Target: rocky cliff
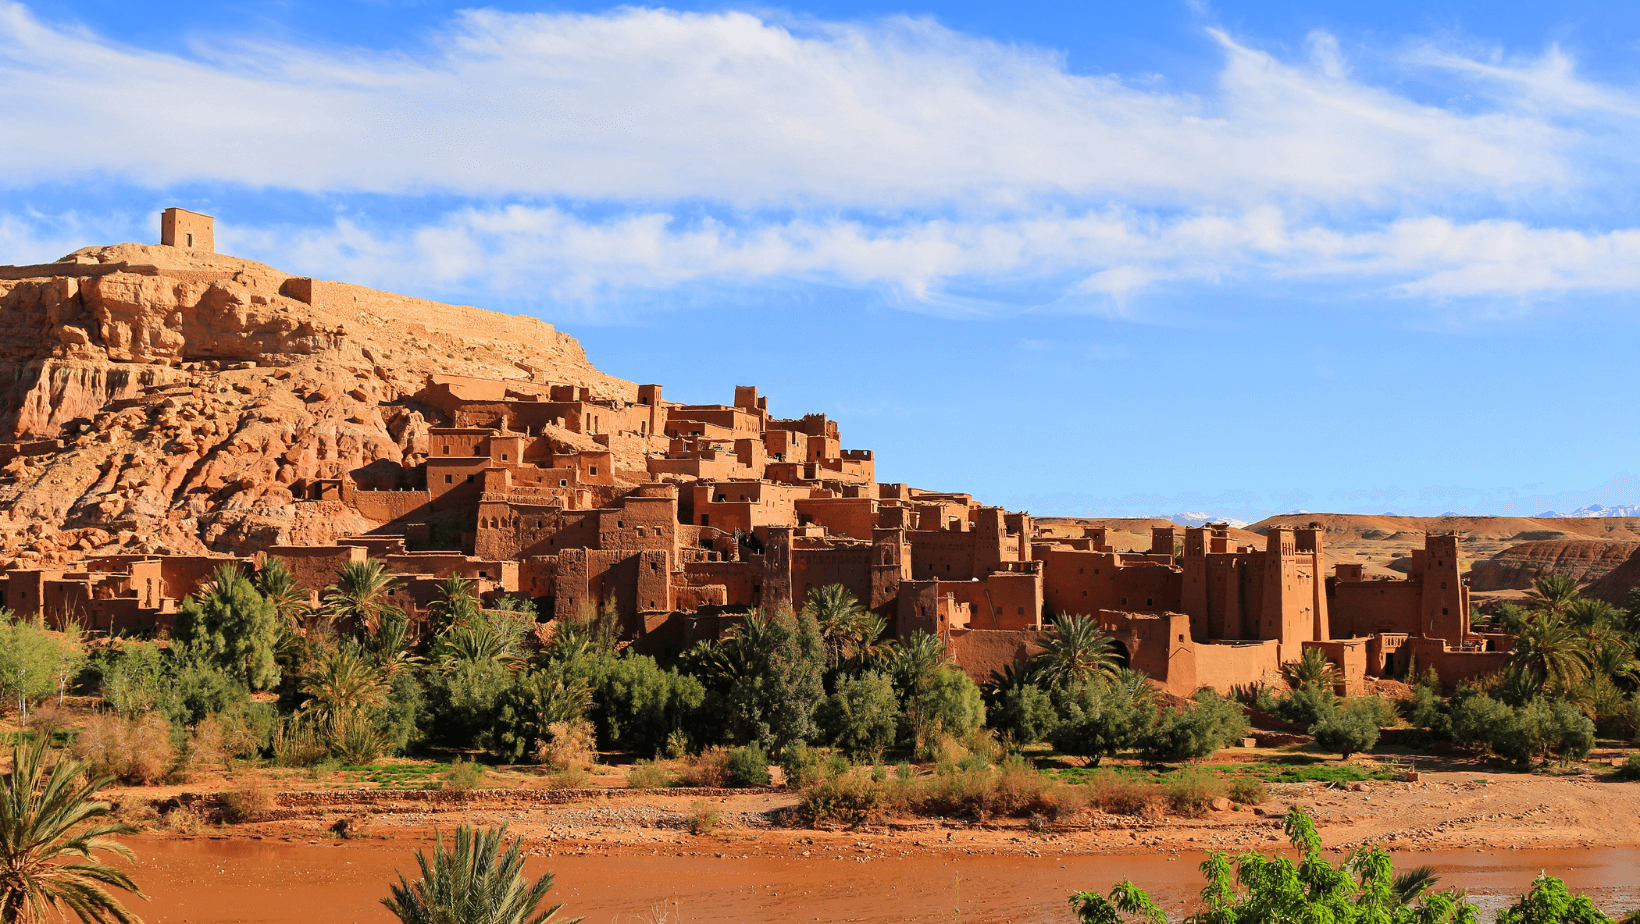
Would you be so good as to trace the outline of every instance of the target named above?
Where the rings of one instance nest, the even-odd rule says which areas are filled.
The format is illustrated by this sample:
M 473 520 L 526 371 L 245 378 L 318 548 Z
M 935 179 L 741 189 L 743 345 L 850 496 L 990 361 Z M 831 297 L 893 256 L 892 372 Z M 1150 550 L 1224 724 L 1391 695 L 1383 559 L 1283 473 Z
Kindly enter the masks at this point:
M 0 566 L 60 564 L 92 551 L 247 552 L 269 543 L 323 542 L 364 529 L 339 502 L 294 503 L 290 486 L 309 479 L 334 478 L 379 460 L 401 462 L 425 448 L 426 429 L 446 423 L 438 410 L 415 401 L 430 372 L 586 386 L 601 397 L 634 399 L 636 385 L 596 371 L 575 339 L 535 319 L 421 300 L 355 286 L 296 277 L 252 261 L 170 247 L 126 244 L 81 250 L 53 264 L 0 268 Z
M 1534 580 L 1550 576 L 1569 577 L 1582 586 L 1602 579 L 1627 561 L 1640 547 L 1640 542 L 1576 540 L 1527 541 L 1510 547 L 1490 558 L 1474 561 L 1469 581 L 1474 591 L 1489 591 L 1533 588 Z

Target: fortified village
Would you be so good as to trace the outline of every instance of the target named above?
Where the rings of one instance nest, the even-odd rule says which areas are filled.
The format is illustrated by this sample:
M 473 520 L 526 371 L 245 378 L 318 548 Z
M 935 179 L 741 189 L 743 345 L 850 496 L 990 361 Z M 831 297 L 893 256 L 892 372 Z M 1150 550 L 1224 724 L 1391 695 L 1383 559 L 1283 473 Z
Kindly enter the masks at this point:
M 280 557 L 316 595 L 345 563 L 378 557 L 403 578 L 400 605 L 415 615 L 450 574 L 471 578 L 487 599 L 508 593 L 533 599 L 543 622 L 612 607 L 627 639 L 645 651 L 674 651 L 721 633 L 752 608 L 800 607 L 815 588 L 841 583 L 901 637 L 920 631 L 941 635 L 961 666 L 977 678 L 1030 655 L 1053 614 L 1095 614 L 1129 664 L 1175 695 L 1270 681 L 1306 647 L 1323 650 L 1349 685 L 1432 666 L 1448 684 L 1500 668 L 1507 639 L 1473 632 L 1456 536 L 1429 534 L 1401 580 L 1366 579 L 1360 564 L 1326 565 L 1323 529 L 1275 526 L 1262 536 L 1221 525 L 1152 528 L 1147 549 L 1117 550 L 1106 527 L 1051 529 L 970 496 L 877 482 L 872 452 L 845 448 L 836 422 L 821 414 L 780 418 L 755 387 L 737 386 L 728 405 L 668 402 L 660 385 L 629 384 L 591 369 L 574 340 L 537 321 L 280 273 L 257 263 L 215 255 L 212 218 L 173 208 L 163 214 L 161 244 L 88 248 L 52 264 L 0 268 L 0 301 L 8 331 L 0 342 L 0 506 L 10 510 L 0 538 L 0 607 L 111 633 L 167 628 L 180 603 L 226 558 Z

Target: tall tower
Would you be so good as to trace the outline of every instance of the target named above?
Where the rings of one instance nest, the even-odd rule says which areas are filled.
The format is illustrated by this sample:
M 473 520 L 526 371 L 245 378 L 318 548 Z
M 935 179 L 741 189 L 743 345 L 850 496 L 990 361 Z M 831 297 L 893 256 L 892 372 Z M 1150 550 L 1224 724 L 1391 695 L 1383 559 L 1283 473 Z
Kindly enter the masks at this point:
M 1469 632 L 1468 593 L 1460 578 L 1458 538 L 1455 534 L 1426 535 L 1423 561 L 1422 618 L 1418 632 L 1430 637 L 1443 639 L 1456 646 Z

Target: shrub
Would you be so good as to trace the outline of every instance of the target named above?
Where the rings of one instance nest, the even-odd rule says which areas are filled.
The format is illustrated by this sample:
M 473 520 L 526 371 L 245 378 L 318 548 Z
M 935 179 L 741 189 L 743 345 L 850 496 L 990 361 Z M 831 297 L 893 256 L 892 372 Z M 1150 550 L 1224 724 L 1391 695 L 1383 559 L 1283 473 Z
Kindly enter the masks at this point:
M 838 824 L 852 826 L 882 822 L 889 812 L 892 801 L 884 784 L 852 774 L 842 774 L 830 779 L 819 782 L 805 789 L 797 812 L 800 819 L 807 825 Z
M 1400 712 L 1413 726 L 1430 730 L 1443 739 L 1452 735 L 1451 721 L 1446 706 L 1435 688 L 1423 684 L 1413 688 L 1411 696 L 1400 703 Z
M 312 767 L 327 758 L 327 750 L 316 729 L 315 723 L 306 716 L 298 714 L 284 717 L 273 730 L 270 745 L 275 765 L 283 767 Z
M 268 817 L 277 809 L 277 800 L 274 792 L 265 779 L 259 776 L 252 776 L 237 788 L 220 793 L 218 797 L 221 804 L 224 817 L 231 823 L 243 823 L 259 821 Z
M 1088 757 L 1095 767 L 1105 758 L 1137 746 L 1142 735 L 1155 723 L 1156 711 L 1154 695 L 1148 683 L 1135 675 L 1123 674 L 1114 679 L 1094 678 L 1069 690 L 1062 696 L 1060 715 L 1049 736 L 1054 748 L 1062 753 Z
M 945 665 L 934 671 L 923 686 L 909 697 L 905 711 L 906 738 L 918 753 L 929 754 L 937 743 L 944 737 L 968 738 L 984 724 L 985 713 L 982 696 L 978 687 L 965 672 L 953 666 Z
M 1628 781 L 1635 781 L 1640 780 L 1640 753 L 1628 757 L 1617 769 L 1614 774 L 1617 779 Z
M 1328 750 L 1337 751 L 1346 760 L 1354 753 L 1368 751 L 1378 742 L 1379 728 L 1373 716 L 1371 706 L 1351 704 L 1348 708 L 1333 711 L 1309 728 L 1318 745 Z
M 1019 746 L 1047 740 L 1059 720 L 1049 693 L 1034 684 L 1024 683 L 1003 689 L 997 696 L 996 707 L 989 716 L 992 726 Z
M 1312 685 L 1300 687 L 1278 698 L 1272 713 L 1287 722 L 1307 726 L 1317 723 L 1326 715 L 1336 709 L 1338 698 L 1330 687 Z
M 1478 749 L 1490 748 L 1499 730 L 1507 728 L 1513 722 L 1513 710 L 1507 705 L 1482 694 L 1474 694 L 1460 699 L 1451 706 L 1450 721 L 1452 740 L 1460 746 Z
M 282 674 L 274 655 L 284 634 L 285 625 L 273 602 L 264 597 L 236 563 L 222 565 L 208 582 L 203 585 L 194 597 L 184 602 L 178 614 L 172 635 L 174 647 L 224 670 L 239 683 L 255 690 L 271 689 L 279 683 Z
M 816 717 L 821 731 L 830 742 L 855 757 L 869 756 L 875 758 L 893 743 L 900 718 L 900 711 L 891 680 L 884 673 L 871 672 L 856 678 L 844 678 L 838 681 L 836 692 L 820 703 Z
M 1229 798 L 1238 803 L 1246 805 L 1259 805 L 1269 799 L 1267 787 L 1262 780 L 1244 777 L 1235 779 L 1230 781 L 1228 790 Z
M 557 725 L 580 727 L 585 724 L 584 718 L 590 695 L 587 679 L 554 662 L 544 668 L 520 674 L 498 699 L 494 722 L 489 733 L 475 742 L 503 762 L 516 763 L 529 758 L 539 758 L 543 746 L 550 746 L 555 737 L 552 730 Z M 593 752 L 592 731 L 588 726 L 584 739 L 584 750 Z
M 1143 737 L 1142 746 L 1151 762 L 1202 759 L 1247 734 L 1249 727 L 1246 717 L 1238 705 L 1207 689 L 1195 693 L 1191 706 L 1166 714 L 1153 730 Z
M 679 773 L 680 781 L 683 785 L 693 787 L 717 788 L 725 785 L 728 777 L 729 750 L 720 746 L 706 749 L 686 760 L 680 768 Z
M 711 833 L 720 822 L 721 816 L 718 810 L 705 800 L 696 800 L 690 805 L 689 826 L 690 832 L 698 836 Z
M 1159 787 L 1154 784 L 1123 775 L 1107 769 L 1093 774 L 1086 785 L 1094 805 L 1107 814 L 1136 815 L 1144 814 L 1147 808 L 1158 800 L 1160 793 Z
M 22 715 L 28 714 L 28 704 L 61 692 L 63 685 L 77 675 L 82 658 L 77 645 L 77 633 L 55 633 L 48 630 L 41 618 L 14 617 L 9 610 L 0 609 L 0 689 L 6 696 L 0 705 L 15 706 Z
M 169 776 L 176 765 L 177 757 L 169 723 L 158 713 L 148 714 L 125 720 L 109 714 L 92 715 L 75 739 L 73 750 L 77 758 L 89 762 L 96 772 L 110 774 L 126 784 L 150 785 L 160 782 Z
M 696 715 L 705 700 L 705 688 L 697 678 L 671 669 L 661 670 L 653 657 L 626 653 L 605 652 L 575 659 L 567 668 L 574 675 L 583 679 L 590 694 L 591 707 L 587 714 L 594 724 L 599 740 L 632 753 L 653 754 L 663 749 L 671 735 L 695 723 Z
M 597 755 L 592 724 L 586 721 L 562 722 L 548 724 L 546 737 L 538 743 L 535 758 L 537 762 L 557 770 L 586 770 L 596 763 Z
M 792 790 L 802 789 L 816 782 L 832 778 L 849 770 L 849 763 L 838 754 L 829 759 L 821 753 L 801 743 L 789 744 L 781 755 L 779 763 L 784 773 L 786 783 Z
M 204 824 L 204 820 L 199 812 L 190 806 L 179 806 L 161 815 L 165 828 L 174 833 L 192 836 L 199 834 Z
M 478 788 L 482 782 L 485 772 L 484 766 L 475 761 L 455 758 L 443 774 L 443 789 L 458 792 L 469 792 Z
M 656 789 L 671 786 L 673 775 L 664 764 L 656 761 L 639 760 L 627 774 L 627 788 L 632 789 Z
M 725 769 L 725 776 L 727 784 L 735 787 L 768 786 L 771 782 L 768 758 L 760 745 L 754 742 L 742 747 L 736 748 L 729 753 Z
M 1165 784 L 1164 788 L 1167 805 L 1174 813 L 1188 817 L 1200 817 L 1208 811 L 1212 801 L 1226 796 L 1227 788 L 1223 780 L 1215 775 L 1200 770 L 1189 770 L 1180 774 Z

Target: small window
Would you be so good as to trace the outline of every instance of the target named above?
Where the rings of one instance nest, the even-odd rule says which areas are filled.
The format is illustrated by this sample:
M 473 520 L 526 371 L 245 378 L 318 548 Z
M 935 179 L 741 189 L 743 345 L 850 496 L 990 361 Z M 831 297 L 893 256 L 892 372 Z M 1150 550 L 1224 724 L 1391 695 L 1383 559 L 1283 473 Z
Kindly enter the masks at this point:
M 486 570 L 479 570 L 479 578 L 487 578 L 488 575 Z
M 445 474 L 445 484 L 453 484 L 453 475 L 449 474 Z
M 1085 590 L 1081 591 L 1083 597 L 1086 597 L 1089 593 Z
M 1447 608 L 1443 608 L 1442 613 L 1443 617 L 1449 615 L 1449 609 Z
M 1121 604 L 1125 606 L 1128 602 L 1128 598 L 1124 596 L 1124 597 L 1121 598 Z
M 470 474 L 466 476 L 466 483 L 474 483 L 475 479 L 475 475 Z
M 482 450 L 480 446 L 475 444 L 472 451 L 473 456 L 482 456 L 483 454 Z
M 1153 598 L 1147 598 L 1146 602 L 1146 606 L 1149 607 L 1153 606 Z
M 448 444 L 444 444 L 442 448 L 442 454 L 447 456 L 451 454 L 451 446 Z
M 501 461 L 508 461 L 509 458 L 507 453 L 501 453 Z
M 598 474 L 597 465 L 589 466 L 589 476 L 595 476 Z
M 624 529 L 624 521 L 618 520 L 617 523 L 617 529 Z
M 190 232 L 185 235 L 186 239 L 186 242 L 185 246 L 189 248 L 193 248 L 193 236 Z
M 1025 611 L 1024 606 L 1018 606 L 1017 609 L 1017 615 L 1024 615 Z
M 559 479 L 559 487 L 563 487 L 567 486 L 567 479 Z

